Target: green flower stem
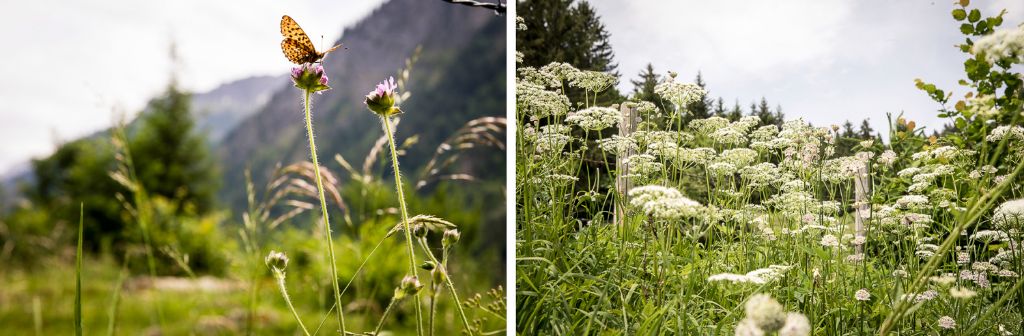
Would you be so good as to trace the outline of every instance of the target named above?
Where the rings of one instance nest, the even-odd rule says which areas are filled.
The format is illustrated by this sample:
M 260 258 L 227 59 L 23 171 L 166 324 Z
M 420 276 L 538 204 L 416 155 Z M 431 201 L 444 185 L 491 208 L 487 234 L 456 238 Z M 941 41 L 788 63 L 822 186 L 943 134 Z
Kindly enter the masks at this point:
M 451 293 L 467 333 L 472 334 L 472 330 L 464 311 L 454 285 L 450 278 L 449 274 L 447 273 L 446 260 L 445 263 L 438 261 L 434 255 L 429 251 L 429 247 L 424 238 L 420 238 L 419 242 L 422 248 L 426 253 L 426 254 L 437 266 L 437 271 L 441 272 L 442 277 L 445 281 L 445 283 Z
M 81 301 L 82 293 L 81 282 L 82 264 L 83 242 L 84 207 L 84 203 L 80 203 L 80 221 L 78 230 L 76 258 L 75 284 L 76 282 L 75 292 L 74 319 L 75 325 L 75 335 L 79 336 L 83 335 L 82 320 L 82 306 Z
M 905 292 L 913 293 L 927 281 L 929 274 L 937 268 L 940 261 L 952 247 L 963 230 L 978 220 L 982 215 L 992 208 L 999 196 L 1003 194 L 1010 185 L 1024 169 L 1024 163 L 1020 163 L 1004 182 L 970 202 L 966 211 L 957 219 L 957 223 L 935 253 L 919 271 L 915 279 Z M 903 316 L 904 312 L 908 309 L 908 300 L 900 300 L 883 322 L 879 330 L 879 334 L 887 334 Z
M 310 334 L 307 329 L 304 325 L 293 305 L 287 292 L 285 281 L 285 274 L 281 271 L 274 269 L 273 272 L 278 284 L 279 289 L 289 308 L 302 330 L 305 336 L 309 336 Z
M 398 300 L 393 297 L 390 301 L 377 325 L 374 330 L 373 335 L 379 335 L 385 320 L 389 315 L 393 307 Z
M 333 287 L 336 304 L 338 308 L 336 311 L 341 334 L 344 335 L 346 330 L 345 325 L 341 299 L 335 255 L 326 202 L 317 156 L 313 127 L 311 119 L 311 98 L 312 90 L 305 90 L 304 100 L 305 118 L 311 154 L 322 213 L 323 222 L 330 260 Z
M 410 275 L 416 276 L 417 272 L 410 225 L 409 225 L 407 208 L 405 202 L 401 176 L 398 164 L 395 142 L 389 118 L 385 116 L 381 116 L 381 120 L 384 126 L 388 140 L 395 182 L 397 197 L 399 202 L 409 260 Z M 417 322 L 417 335 L 423 336 L 422 325 L 422 313 L 420 305 L 420 296 L 418 292 L 415 296 L 415 307 Z

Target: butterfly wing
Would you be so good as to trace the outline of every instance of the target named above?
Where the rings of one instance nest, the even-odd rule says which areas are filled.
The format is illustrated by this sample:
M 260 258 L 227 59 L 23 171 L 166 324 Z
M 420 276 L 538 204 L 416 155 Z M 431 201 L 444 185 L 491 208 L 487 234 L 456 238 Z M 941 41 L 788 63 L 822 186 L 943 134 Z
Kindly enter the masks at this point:
M 308 63 L 315 61 L 321 57 L 315 50 L 313 43 L 308 36 L 295 20 L 285 14 L 281 20 L 280 27 L 281 33 L 284 38 L 282 42 L 282 50 L 290 61 L 297 64 Z
M 314 62 L 318 57 L 314 49 L 310 46 L 301 43 L 291 38 L 285 38 L 281 43 L 281 47 L 284 54 L 288 60 L 296 64 L 301 64 Z

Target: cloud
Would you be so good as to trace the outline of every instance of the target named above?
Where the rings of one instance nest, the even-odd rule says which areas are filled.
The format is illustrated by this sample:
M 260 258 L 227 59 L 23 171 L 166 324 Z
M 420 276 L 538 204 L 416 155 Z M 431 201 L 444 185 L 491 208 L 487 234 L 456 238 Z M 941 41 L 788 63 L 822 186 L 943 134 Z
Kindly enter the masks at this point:
M 285 73 L 290 65 L 281 55 L 278 21 L 283 13 L 296 18 L 317 45 L 335 42 L 344 26 L 353 24 L 383 1 L 338 1 L 314 0 L 301 2 L 264 0 L 203 1 L 199 0 L 164 1 L 100 0 L 75 1 L 41 0 L 0 3 L 0 12 L 13 13 L 0 22 L 0 40 L 5 42 L 4 60 L 0 67 L 0 175 L 15 164 L 51 151 L 57 140 L 72 139 L 111 125 L 115 106 L 132 113 L 142 109 L 147 100 L 166 88 L 173 67 L 169 55 L 170 41 L 176 42 L 181 61 L 179 83 L 187 90 L 206 91 L 228 81 L 254 75 Z
M 736 98 L 744 109 L 751 101 L 766 97 L 772 105 L 781 104 L 788 118 L 802 117 L 815 124 L 826 125 L 870 118 L 873 128 L 884 133 L 888 128 L 885 123 L 887 112 L 900 113 L 931 128 L 939 128 L 945 121 L 935 117 L 938 106 L 913 86 L 913 78 L 921 78 L 948 89 L 960 90 L 956 82 L 962 75 L 963 56 L 952 46 L 964 40 L 949 14 L 954 5 L 946 2 L 879 2 L 788 0 L 757 2 L 728 0 L 722 1 L 590 0 L 611 34 L 611 41 L 623 79 L 618 87 L 625 92 L 633 91 L 630 82 L 648 62 L 658 71 L 676 70 L 686 78 L 701 71 L 713 97 L 722 96 L 730 106 Z M 1024 20 L 1024 5 L 1019 1 L 1000 0 L 982 10 L 988 15 L 997 14 L 997 8 L 1009 7 L 1006 26 L 1012 27 Z

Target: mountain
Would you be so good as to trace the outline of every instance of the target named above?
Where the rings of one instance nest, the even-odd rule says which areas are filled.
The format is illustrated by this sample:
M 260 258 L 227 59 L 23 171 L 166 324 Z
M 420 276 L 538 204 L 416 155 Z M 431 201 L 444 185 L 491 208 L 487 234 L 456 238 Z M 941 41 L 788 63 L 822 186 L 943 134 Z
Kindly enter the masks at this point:
M 277 76 L 261 76 L 251 77 L 235 81 L 222 85 L 211 91 L 192 95 L 192 111 L 196 118 L 197 128 L 207 134 L 209 143 L 215 145 L 221 142 L 228 133 L 242 121 L 255 113 L 267 103 L 275 92 L 279 90 L 290 82 L 286 74 Z
M 324 165 L 336 167 L 332 159 L 337 152 L 352 162 L 361 162 L 377 138 L 383 134 L 378 118 L 364 107 L 363 98 L 378 83 L 396 74 L 419 46 L 422 50 L 410 73 L 410 81 L 406 86 L 412 97 L 401 105 L 404 113 L 397 131 L 398 143 L 417 134 L 420 140 L 400 159 L 407 176 L 421 169 L 442 141 L 469 120 L 484 116 L 505 116 L 505 81 L 506 49 L 505 16 L 497 16 L 491 11 L 434 1 L 412 0 L 393 0 L 383 4 L 358 23 L 344 30 L 338 42 L 348 48 L 331 53 L 323 63 L 333 89 L 313 98 L 313 120 L 319 154 Z M 259 111 L 232 130 L 217 148 L 225 187 L 220 199 L 237 212 L 245 207 L 244 170 L 250 166 L 257 186 L 262 184 L 278 162 L 285 164 L 308 160 L 309 152 L 303 121 L 300 91 L 291 86 L 277 91 Z M 483 179 L 504 184 L 504 152 L 497 152 L 481 160 L 473 170 Z M 497 226 L 504 227 L 504 205 L 491 216 Z M 281 55 L 283 71 L 292 68 Z

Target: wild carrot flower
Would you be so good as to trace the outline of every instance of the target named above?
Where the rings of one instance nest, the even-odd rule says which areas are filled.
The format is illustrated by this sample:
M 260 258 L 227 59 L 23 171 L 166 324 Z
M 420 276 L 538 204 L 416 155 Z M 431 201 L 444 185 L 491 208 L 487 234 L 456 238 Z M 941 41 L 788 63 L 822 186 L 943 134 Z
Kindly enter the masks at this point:
M 895 161 L 897 157 L 896 153 L 891 150 L 887 150 L 881 154 L 876 161 L 880 165 L 884 167 L 888 167 L 892 165 Z
M 397 87 L 392 76 L 386 81 L 379 83 L 374 90 L 369 92 L 366 96 L 364 102 L 369 110 L 381 116 L 386 117 L 402 113 L 401 109 L 396 106 L 396 93 Z
M 823 236 L 820 242 L 821 245 L 825 247 L 838 247 L 839 245 L 839 241 L 834 235 L 830 234 L 827 234 Z
M 976 55 L 982 55 L 987 62 L 994 63 L 1004 58 L 1013 58 L 1015 61 L 1024 62 L 1024 26 L 1021 27 L 997 30 L 991 34 L 986 35 L 974 42 L 970 52 Z
M 561 116 L 566 114 L 571 106 L 568 97 L 560 93 L 547 90 L 544 86 L 520 81 L 516 85 L 517 108 L 523 111 L 534 119 L 538 119 L 550 116 Z
M 784 326 L 787 317 L 782 305 L 770 296 L 766 294 L 756 294 L 749 298 L 745 306 L 746 317 L 751 319 L 759 329 L 769 333 L 777 331 Z
M 601 92 L 614 85 L 617 81 L 616 76 L 603 72 L 584 70 L 575 72 L 569 79 L 569 82 L 572 86 L 584 89 L 590 92 Z
M 794 312 L 789 312 L 786 316 L 785 324 L 783 326 L 778 332 L 778 336 L 805 336 L 809 335 L 811 330 L 808 318 L 802 314 Z
M 610 153 L 613 153 L 617 155 L 624 155 L 629 152 L 638 150 L 639 148 L 638 144 L 633 138 L 616 135 L 612 135 L 612 137 L 600 140 L 599 145 L 600 148 Z
M 952 317 L 948 316 L 941 316 L 937 321 L 937 323 L 940 328 L 947 329 L 953 329 L 957 326 L 956 322 Z
M 679 107 L 680 111 L 688 105 L 704 97 L 706 91 L 698 85 L 691 83 L 681 83 L 675 82 L 675 76 L 670 76 L 667 80 L 656 85 L 654 89 L 655 93 Z
M 737 325 L 734 332 L 734 336 L 764 336 L 766 333 L 759 328 L 754 320 L 748 317 L 741 320 Z
M 985 139 L 991 142 L 998 142 L 1004 139 L 1015 140 L 1024 140 L 1024 127 L 1018 126 L 1011 126 L 1003 125 L 995 128 Z
M 594 131 L 599 131 L 616 125 L 622 121 L 622 115 L 617 110 L 606 107 L 592 107 L 571 113 L 566 117 L 565 121 L 571 124 L 575 124 L 584 129 Z
M 294 86 L 300 89 L 312 92 L 323 93 L 321 92 L 331 89 L 328 85 L 328 78 L 322 65 L 320 64 L 305 63 L 292 69 L 291 76 Z
M 869 293 L 867 289 L 862 288 L 856 292 L 854 296 L 856 300 L 861 301 L 866 301 L 870 300 L 871 296 L 870 291 Z
M 701 204 L 683 196 L 679 191 L 673 188 L 658 186 L 643 186 L 634 188 L 629 191 L 630 200 L 630 204 L 641 209 L 648 215 L 660 219 L 676 219 L 686 217 L 693 217 L 699 215 L 701 208 Z
M 993 222 L 998 228 L 1007 229 L 1021 229 L 1021 223 L 1024 222 L 1024 198 L 1021 199 L 1012 200 L 1002 203 L 995 211 L 993 218 Z

